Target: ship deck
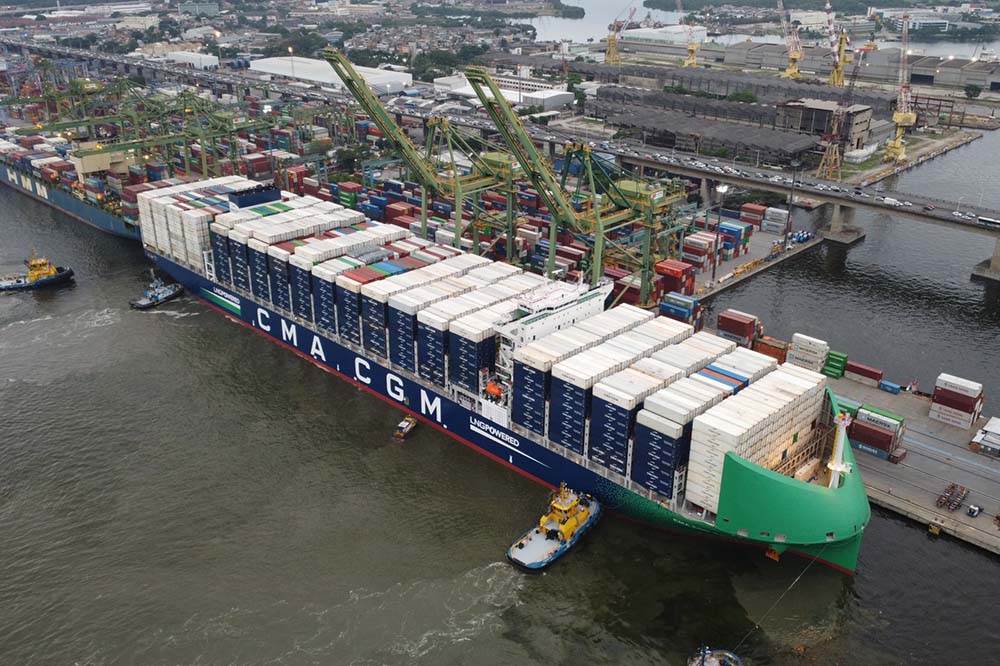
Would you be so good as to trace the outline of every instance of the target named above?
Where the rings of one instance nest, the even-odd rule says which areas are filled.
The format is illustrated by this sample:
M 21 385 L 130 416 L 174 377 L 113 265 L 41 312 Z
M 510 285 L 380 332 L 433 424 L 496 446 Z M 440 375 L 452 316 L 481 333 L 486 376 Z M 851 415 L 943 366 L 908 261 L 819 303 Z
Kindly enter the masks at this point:
M 897 465 L 860 451 L 854 452 L 871 503 L 929 526 L 936 526 L 941 532 L 1000 555 L 1000 529 L 993 520 L 1000 512 L 1000 459 L 970 451 L 968 445 L 975 433 L 989 418 L 983 417 L 970 431 L 956 428 L 928 418 L 930 398 L 911 394 L 894 395 L 848 379 L 830 379 L 830 385 L 836 394 L 892 411 L 907 419 L 903 445 L 907 451 L 907 457 Z M 962 506 L 954 512 L 936 506 L 936 500 L 951 482 L 969 488 L 969 494 Z M 966 514 L 969 503 L 982 507 L 982 513 L 974 518 Z

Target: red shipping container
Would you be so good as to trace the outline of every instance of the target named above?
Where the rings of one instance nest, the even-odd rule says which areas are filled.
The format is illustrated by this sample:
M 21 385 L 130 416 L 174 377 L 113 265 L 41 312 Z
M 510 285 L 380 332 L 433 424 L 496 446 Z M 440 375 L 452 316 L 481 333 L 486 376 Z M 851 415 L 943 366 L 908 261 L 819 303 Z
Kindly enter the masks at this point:
M 895 433 L 884 428 L 857 420 L 853 420 L 849 428 L 849 438 L 890 453 L 894 448 L 896 443 L 895 438 Z
M 880 382 L 883 378 L 883 371 L 863 364 L 852 361 L 848 361 L 845 367 L 845 371 L 854 373 Z
M 979 396 L 972 397 L 936 386 L 933 395 L 933 402 L 970 414 L 974 413 L 982 406 L 983 396 L 982 392 Z
M 744 338 L 751 340 L 755 337 L 757 320 L 755 318 L 736 313 L 730 310 L 726 310 L 719 314 L 717 325 L 718 329 L 735 335 Z

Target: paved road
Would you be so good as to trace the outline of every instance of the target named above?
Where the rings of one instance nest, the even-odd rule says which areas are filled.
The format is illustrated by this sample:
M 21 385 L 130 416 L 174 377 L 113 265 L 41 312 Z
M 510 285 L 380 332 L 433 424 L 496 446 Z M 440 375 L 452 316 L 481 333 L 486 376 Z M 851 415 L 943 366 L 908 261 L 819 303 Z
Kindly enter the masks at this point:
M 962 205 L 956 202 L 877 189 L 845 186 L 841 183 L 792 174 L 783 171 L 746 167 L 707 157 L 645 146 L 624 141 L 588 142 L 595 150 L 615 156 L 620 161 L 658 169 L 674 174 L 733 184 L 753 189 L 786 192 L 790 191 L 795 177 L 795 188 L 810 198 L 826 203 L 841 204 L 850 208 L 864 208 L 941 224 L 958 225 L 987 235 L 1000 235 L 1000 210 Z M 133 56 L 111 55 L 5 37 L 0 39 L 0 44 L 69 57 L 133 67 L 159 72 L 187 82 L 209 85 L 268 87 L 270 91 L 295 99 L 328 103 L 354 103 L 348 94 L 272 83 L 233 72 L 205 71 L 145 60 Z M 566 144 L 585 142 L 580 137 L 538 125 L 526 124 L 528 131 L 537 141 Z M 473 117 L 449 116 L 453 124 L 487 132 L 494 130 L 490 121 Z M 425 119 L 431 115 L 400 106 L 391 110 L 396 114 Z

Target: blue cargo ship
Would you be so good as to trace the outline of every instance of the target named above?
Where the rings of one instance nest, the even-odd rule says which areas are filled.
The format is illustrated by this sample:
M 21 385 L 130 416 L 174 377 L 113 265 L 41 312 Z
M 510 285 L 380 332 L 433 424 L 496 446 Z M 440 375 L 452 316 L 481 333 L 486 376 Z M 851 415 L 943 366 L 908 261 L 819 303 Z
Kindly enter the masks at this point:
M 129 224 L 124 218 L 86 200 L 78 197 L 70 190 L 54 183 L 47 183 L 32 173 L 27 172 L 7 163 L 0 165 L 0 182 L 14 190 L 31 197 L 81 222 L 107 233 L 137 241 L 141 239 L 140 229 L 137 225 Z
M 418 239 L 392 225 L 372 223 L 356 212 L 334 205 L 291 200 L 241 201 L 239 178 L 187 184 L 169 192 L 141 194 L 139 208 L 145 251 L 158 266 L 215 310 L 525 476 L 554 488 L 563 483 L 599 499 L 603 506 L 659 528 L 722 538 L 765 549 L 773 559 L 786 552 L 820 560 L 843 571 L 853 572 L 870 509 L 843 427 L 834 418 L 840 409 L 821 376 L 812 372 L 812 387 L 793 408 L 752 429 L 710 413 L 727 404 L 743 418 L 755 395 L 776 406 L 798 377 L 796 368 L 767 368 L 751 378 L 740 366 L 735 344 L 700 332 L 682 351 L 691 330 L 675 336 L 679 324 L 629 306 L 603 310 L 609 289 L 581 290 L 552 305 L 574 287 Z M 715 456 L 693 432 L 695 415 L 666 417 L 660 395 L 683 385 L 693 394 L 716 396 L 701 405 L 711 430 L 736 439 Z M 760 442 L 777 463 L 757 464 L 740 446 L 751 433 L 779 433 Z M 588 350 L 545 366 L 543 357 L 546 349 L 573 347 Z M 654 348 L 677 354 L 676 365 L 658 361 L 651 344 L 660 328 L 667 331 Z M 404 244 L 423 267 L 406 269 L 400 249 Z M 514 308 L 502 330 L 489 317 L 502 316 L 505 304 Z M 683 357 L 704 356 L 701 364 L 681 371 Z M 710 504 L 692 502 L 692 497 L 710 497 Z M 720 345 L 714 354 L 704 351 L 704 345 Z M 786 425 L 798 422 L 792 439 Z

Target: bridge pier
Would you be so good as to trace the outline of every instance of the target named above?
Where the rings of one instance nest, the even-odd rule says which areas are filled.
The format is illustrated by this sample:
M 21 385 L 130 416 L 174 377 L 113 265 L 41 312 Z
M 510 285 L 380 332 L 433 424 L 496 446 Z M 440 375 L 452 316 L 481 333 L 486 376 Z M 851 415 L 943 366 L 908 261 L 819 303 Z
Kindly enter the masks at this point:
M 708 178 L 701 178 L 700 189 L 701 203 L 702 207 L 709 208 L 712 204 L 712 196 L 714 188 Z
M 1000 282 L 1000 236 L 996 241 L 992 257 L 980 263 L 974 267 L 972 277 L 986 280 L 990 280 Z
M 864 230 L 852 224 L 854 218 L 855 208 L 836 203 L 833 206 L 830 224 L 822 229 L 820 233 L 824 239 L 842 244 L 851 245 L 866 237 Z

